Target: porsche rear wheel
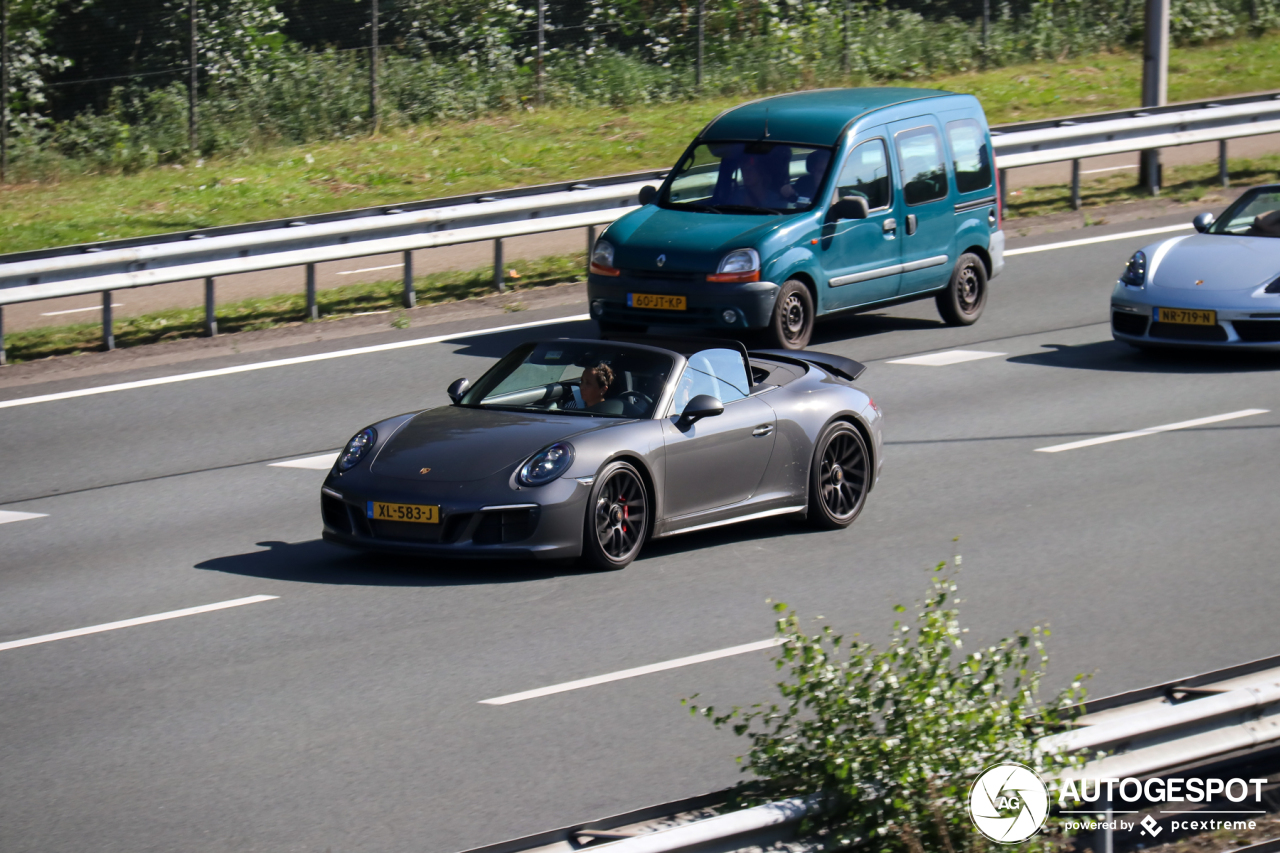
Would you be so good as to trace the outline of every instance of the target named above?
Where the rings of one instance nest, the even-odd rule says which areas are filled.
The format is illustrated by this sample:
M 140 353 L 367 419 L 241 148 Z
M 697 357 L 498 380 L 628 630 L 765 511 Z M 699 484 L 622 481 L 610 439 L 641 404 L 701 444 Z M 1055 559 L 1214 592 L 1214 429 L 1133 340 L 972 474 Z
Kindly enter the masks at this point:
M 816 445 L 810 473 L 810 497 L 807 517 L 810 523 L 822 529 L 839 529 L 849 526 L 856 518 L 862 509 L 869 484 L 870 460 L 865 441 L 859 431 L 847 422 L 836 422 L 826 426 Z
M 610 464 L 596 477 L 587 509 L 584 533 L 583 554 L 588 563 L 597 569 L 614 570 L 623 568 L 632 562 L 641 550 L 648 531 L 649 513 L 648 495 L 639 472 L 630 463 L 619 461 Z

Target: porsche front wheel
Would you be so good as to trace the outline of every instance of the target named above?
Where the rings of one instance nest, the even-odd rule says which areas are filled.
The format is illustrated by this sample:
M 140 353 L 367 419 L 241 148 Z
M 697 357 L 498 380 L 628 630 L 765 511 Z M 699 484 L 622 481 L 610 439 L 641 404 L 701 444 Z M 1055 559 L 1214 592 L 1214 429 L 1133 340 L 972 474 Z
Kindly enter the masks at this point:
M 626 462 L 619 461 L 609 464 L 596 478 L 588 504 L 584 530 L 583 555 L 587 562 L 597 569 L 614 570 L 623 568 L 632 562 L 639 553 L 648 531 L 649 500 L 643 481 L 635 467 Z
M 809 507 L 807 517 L 811 524 L 823 529 L 841 529 L 851 524 L 862 510 L 869 484 L 870 460 L 865 441 L 859 431 L 847 422 L 834 422 L 824 430 L 816 444 L 811 466 Z

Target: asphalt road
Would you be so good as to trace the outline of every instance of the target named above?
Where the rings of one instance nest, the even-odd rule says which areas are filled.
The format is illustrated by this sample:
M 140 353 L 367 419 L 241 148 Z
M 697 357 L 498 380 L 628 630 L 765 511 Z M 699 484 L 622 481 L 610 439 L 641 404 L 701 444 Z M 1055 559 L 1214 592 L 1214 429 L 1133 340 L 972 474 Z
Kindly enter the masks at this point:
M 933 563 L 960 552 L 962 617 L 976 645 L 1038 623 L 1051 623 L 1052 684 L 1092 671 L 1095 696 L 1277 653 L 1275 572 L 1280 358 L 1142 354 L 1109 340 L 1107 295 L 1127 255 L 1151 238 L 1133 237 L 1011 256 L 976 327 L 943 328 L 929 301 L 821 325 L 812 347 L 868 362 L 862 383 L 886 413 L 886 469 L 860 520 L 847 532 L 809 532 L 784 519 L 654 542 L 628 570 L 596 575 L 561 566 L 448 564 L 350 554 L 319 541 L 319 471 L 269 465 L 337 449 L 357 428 L 388 414 L 446 402 L 444 387 L 457 376 L 475 377 L 519 339 L 592 332 L 580 321 L 23 405 L 4 402 L 107 384 L 323 352 L 321 343 L 161 369 L 0 389 L 0 431 L 5 437 L 0 512 L 45 514 L 0 525 L 0 851 L 11 853 L 182 851 L 454 851 L 733 784 L 744 742 L 686 714 L 682 696 L 722 706 L 773 699 L 770 652 L 756 651 L 499 706 L 482 700 L 770 638 L 770 598 L 871 640 L 887 636 L 895 604 L 920 598 Z M 1037 448 L 1249 409 L 1271 411 L 1204 426 L 1048 454 Z M 19 647 L 12 641 L 260 595 L 270 600 Z M 951 349 L 992 355 L 939 367 L 891 361 Z M 1132 230 L 1131 224 L 1018 241 L 1011 250 Z M 389 331 L 348 347 L 421 337 L 419 330 Z

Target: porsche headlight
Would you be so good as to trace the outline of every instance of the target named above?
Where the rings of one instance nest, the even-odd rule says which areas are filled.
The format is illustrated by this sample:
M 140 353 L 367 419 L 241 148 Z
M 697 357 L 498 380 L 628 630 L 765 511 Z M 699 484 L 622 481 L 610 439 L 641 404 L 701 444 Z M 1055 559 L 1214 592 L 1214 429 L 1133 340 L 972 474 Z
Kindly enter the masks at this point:
M 1134 287 L 1141 287 L 1145 284 L 1147 269 L 1147 259 L 1145 253 L 1137 250 L 1130 259 L 1120 279 L 1126 285 Z
M 373 428 L 366 428 L 351 438 L 338 458 L 337 466 L 340 471 L 346 471 L 351 469 L 363 459 L 376 442 L 377 434 Z
M 748 248 L 736 250 L 729 253 L 720 262 L 717 273 L 741 273 L 755 271 L 760 268 L 760 259 L 756 250 Z
M 575 452 L 571 444 L 560 442 L 547 447 L 537 453 L 524 463 L 519 472 L 518 480 L 523 486 L 539 486 L 547 484 L 560 477 L 573 462 Z
M 606 267 L 614 267 L 614 248 L 612 244 L 602 239 L 596 241 L 592 254 L 591 263 Z

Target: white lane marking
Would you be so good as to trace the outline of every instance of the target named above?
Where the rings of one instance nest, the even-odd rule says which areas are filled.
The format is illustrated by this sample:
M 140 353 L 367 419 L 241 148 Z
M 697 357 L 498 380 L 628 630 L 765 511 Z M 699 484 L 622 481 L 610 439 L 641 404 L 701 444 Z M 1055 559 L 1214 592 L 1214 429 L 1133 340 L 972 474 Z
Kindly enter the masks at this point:
M 347 275 L 375 271 L 379 271 L 391 269 L 397 269 L 403 267 L 403 263 L 398 263 L 389 265 L 345 271 L 340 271 L 335 274 L 340 275 Z
M 269 463 L 269 467 L 296 468 L 314 470 L 329 470 L 337 460 L 338 452 L 333 452 L 315 456 L 273 463 Z
M 92 311 L 101 311 L 101 306 L 92 306 L 83 308 L 69 309 L 42 313 L 41 316 L 55 316 Z M 112 307 L 123 307 L 123 303 L 112 303 Z
M 928 366 L 944 366 L 993 357 L 1003 356 L 1007 353 L 980 351 L 953 350 L 900 359 L 891 360 L 886 363 Z
M 407 348 L 489 334 L 590 319 L 588 313 L 570 316 L 410 340 L 237 366 L 162 377 L 4 401 L 0 401 L 0 409 L 74 398 L 254 371 L 359 355 Z
M 787 641 L 783 638 L 771 639 L 620 671 L 480 701 L 480 704 L 502 705 L 638 676 L 778 646 Z
M 47 514 L 12 511 L 0 511 L 0 524 L 45 517 L 47 517 Z
M 1164 425 L 1128 432 L 1109 435 L 1096 438 L 1036 449 L 1036 452 L 1053 453 L 1123 440 L 1170 431 L 1190 428 L 1240 418 L 1266 413 L 1270 410 L 1260 409 L 1247 409 L 1240 411 Z
M 1093 174 L 1119 170 L 1136 169 L 1140 167 L 1136 164 L 1128 165 L 1100 168 L 1087 170 L 1083 170 L 1081 174 Z
M 265 595 L 258 595 L 249 597 L 189 608 L 77 629 L 0 643 L 0 651 L 49 642 L 161 621 L 276 599 L 279 596 Z
M 1159 234 L 1192 228 L 1191 223 L 1186 224 L 1139 230 L 1135 231 L 1043 245 L 1005 250 L 1004 257 L 1075 247 L 1098 243 Z

